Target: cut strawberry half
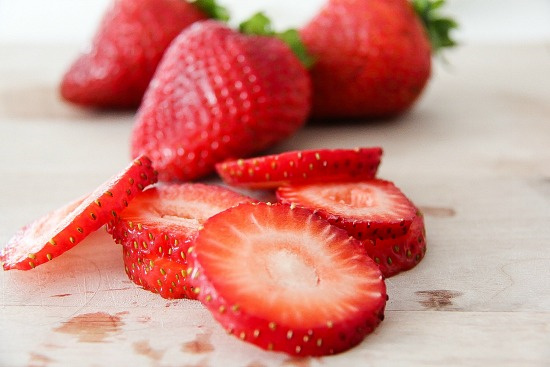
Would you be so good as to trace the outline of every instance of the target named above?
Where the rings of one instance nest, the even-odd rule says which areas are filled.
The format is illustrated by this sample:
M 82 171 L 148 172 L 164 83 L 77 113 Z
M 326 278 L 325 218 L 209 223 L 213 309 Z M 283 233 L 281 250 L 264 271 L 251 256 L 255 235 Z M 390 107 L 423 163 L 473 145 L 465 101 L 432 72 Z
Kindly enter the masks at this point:
M 361 342 L 382 321 L 386 298 L 386 288 L 380 271 L 357 240 L 308 210 L 280 204 L 259 203 L 255 204 L 242 204 L 216 215 L 207 221 L 197 237 L 191 259 L 193 266 L 191 281 L 199 298 L 227 330 L 239 338 L 265 349 L 281 351 L 294 355 L 323 355 L 341 352 Z
M 417 265 L 422 259 L 426 252 L 426 237 L 423 215 L 419 211 L 411 225 L 408 232 L 404 235 L 399 237 L 382 240 L 378 239 L 374 241 L 363 241 L 368 254 L 378 265 L 385 277 L 390 277 L 399 273 L 410 269 Z
M 219 186 L 195 183 L 173 184 L 160 185 L 145 191 L 128 206 L 119 216 L 119 220 L 108 225 L 107 229 L 112 235 L 116 242 L 121 244 L 131 252 L 135 252 L 140 256 L 169 257 L 175 261 L 186 264 L 187 251 L 194 241 L 199 229 L 208 218 L 226 209 L 244 202 L 252 202 L 250 198 Z
M 408 230 L 416 214 L 416 209 L 411 201 L 391 182 L 377 179 L 351 183 L 322 183 L 306 185 L 281 186 L 277 191 L 277 198 L 284 203 L 293 204 L 313 210 L 333 224 L 345 230 L 351 235 L 359 240 L 393 238 L 404 235 Z
M 147 186 L 156 182 L 158 176 L 151 166 L 151 162 L 147 157 L 141 156 L 136 159 L 124 170 L 102 185 L 91 194 L 54 211 L 23 227 L 11 238 L 1 252 L 0 257 L 4 270 L 15 269 L 28 270 L 55 258 L 76 245 L 91 233 L 95 231 L 108 222 L 113 222 L 130 201 Z
M 139 255 L 135 252 L 123 246 L 123 259 L 126 273 L 129 279 L 141 287 L 154 293 L 158 293 L 162 297 L 168 299 L 188 298 L 195 299 L 196 295 L 189 283 L 187 275 L 187 265 L 174 261 L 169 258 L 152 255 L 144 256 Z
M 223 162 L 216 165 L 217 172 L 227 184 L 252 188 L 276 188 L 284 184 L 295 184 L 321 182 L 354 181 L 360 181 L 374 178 L 381 160 L 382 149 L 378 147 L 371 148 L 341 149 L 330 150 L 326 149 L 317 150 L 295 151 L 274 155 Z

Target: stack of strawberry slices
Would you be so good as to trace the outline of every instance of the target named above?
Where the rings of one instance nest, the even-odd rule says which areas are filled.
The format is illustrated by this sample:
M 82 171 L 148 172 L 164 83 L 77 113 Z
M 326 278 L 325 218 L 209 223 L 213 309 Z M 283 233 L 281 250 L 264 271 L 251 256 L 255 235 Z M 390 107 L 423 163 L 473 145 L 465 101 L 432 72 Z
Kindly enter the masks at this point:
M 276 190 L 277 203 L 261 202 L 224 187 L 199 183 L 156 183 L 157 176 L 148 157 L 139 157 L 127 168 L 92 193 L 22 228 L 7 244 L 0 255 L 4 269 L 31 269 L 55 258 L 104 225 L 122 249 L 126 274 L 134 283 L 163 297 L 198 299 L 230 334 L 263 348 L 300 356 L 333 354 L 344 351 L 361 342 L 383 319 L 387 297 L 384 278 L 414 267 L 425 254 L 425 236 L 423 219 L 414 204 L 391 182 L 375 178 L 382 154 L 381 148 L 297 151 L 220 163 L 215 167 L 227 184 L 251 189 Z

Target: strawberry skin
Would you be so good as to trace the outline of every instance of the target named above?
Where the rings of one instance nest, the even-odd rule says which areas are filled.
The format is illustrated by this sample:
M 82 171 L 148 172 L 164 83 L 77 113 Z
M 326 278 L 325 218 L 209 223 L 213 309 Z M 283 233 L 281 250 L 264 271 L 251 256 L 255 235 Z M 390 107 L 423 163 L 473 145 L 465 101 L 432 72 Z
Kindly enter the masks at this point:
M 302 39 L 308 50 L 317 60 L 311 72 L 314 89 L 313 106 L 313 116 L 320 118 L 371 118 L 393 116 L 402 112 L 411 107 L 423 90 L 430 76 L 431 70 L 431 46 L 421 21 L 414 11 L 408 0 L 329 0 L 321 11 L 300 32 Z
M 115 221 L 120 213 L 136 195 L 149 185 L 156 182 L 157 176 L 152 167 L 151 162 L 147 157 L 142 156 L 135 159 L 126 169 L 103 184 L 92 193 L 44 216 L 19 230 L 8 242 L 0 254 L 0 260 L 3 264 L 4 270 L 15 269 L 28 270 L 55 258 L 76 245 L 91 233 L 95 231 L 105 224 Z
M 361 342 L 382 321 L 386 298 L 386 288 L 379 269 L 358 241 L 308 210 L 279 204 L 242 204 L 209 218 L 199 233 L 192 254 L 193 269 L 190 276 L 194 291 L 216 319 L 232 334 L 263 349 L 280 351 L 299 356 L 334 354 L 345 350 Z
M 181 33 L 167 50 L 143 99 L 132 134 L 132 155 L 146 154 L 152 158 L 160 180 L 194 180 L 212 172 L 215 164 L 229 158 L 246 156 L 262 150 L 289 136 L 304 124 L 309 112 L 311 91 L 309 74 L 288 46 L 280 40 L 272 37 L 245 35 L 237 32 L 216 21 L 211 20 L 196 23 Z
M 189 283 L 187 272 L 188 268 L 187 265 L 174 261 L 169 258 L 152 255 L 146 255 L 142 256 L 126 247 L 123 247 L 123 259 L 126 273 L 129 279 L 141 287 L 154 293 L 158 293 L 162 297 L 168 299 L 177 299 L 182 298 L 195 299 L 196 295 Z
M 239 194 L 223 187 L 198 183 L 188 183 L 184 184 L 170 184 L 160 185 L 146 190 L 133 201 L 125 210 L 120 213 L 118 221 L 112 223 L 107 226 L 107 231 L 112 235 L 116 242 L 121 244 L 130 252 L 135 252 L 137 256 L 162 257 L 167 257 L 174 261 L 186 264 L 187 252 L 192 245 L 202 224 L 210 217 L 226 209 L 244 202 L 252 202 L 251 198 Z
M 115 0 L 110 9 L 106 12 L 89 49 L 76 60 L 65 74 L 61 84 L 61 95 L 65 100 L 85 106 L 105 108 L 129 108 L 138 106 L 160 60 L 165 50 L 173 39 L 185 28 L 196 21 L 207 19 L 207 15 L 185 0 Z
M 423 258 L 426 252 L 426 235 L 423 215 L 419 211 L 406 234 L 399 237 L 387 239 L 377 239 L 374 241 L 364 241 L 364 245 L 368 254 L 378 265 L 383 274 L 386 278 L 393 276 L 403 271 L 409 270 L 418 264 Z
M 416 214 L 416 209 L 411 201 L 391 182 L 377 179 L 358 182 L 328 183 L 322 183 L 303 185 L 289 185 L 280 187 L 277 191 L 277 197 L 280 202 L 297 205 L 314 211 L 334 225 L 346 230 L 350 235 L 360 240 L 367 239 L 377 239 L 394 238 L 404 235 L 408 230 Z
M 343 149 L 328 150 L 330 149 L 296 151 L 247 159 L 242 159 L 218 163 L 216 169 L 218 173 L 226 184 L 251 188 L 276 188 L 285 184 L 296 184 L 320 182 L 356 181 L 374 178 L 381 160 L 382 149 L 378 147 L 371 148 Z

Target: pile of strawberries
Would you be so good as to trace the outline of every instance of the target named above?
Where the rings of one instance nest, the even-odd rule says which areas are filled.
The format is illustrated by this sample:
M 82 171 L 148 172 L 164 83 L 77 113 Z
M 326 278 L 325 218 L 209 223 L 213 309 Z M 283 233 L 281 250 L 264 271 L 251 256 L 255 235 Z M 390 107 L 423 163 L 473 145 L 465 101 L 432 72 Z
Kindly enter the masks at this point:
M 415 0 L 412 4 L 405 0 L 332 0 L 301 30 L 276 33 L 263 13 L 258 13 L 235 30 L 226 25 L 227 12 L 212 0 L 116 0 L 104 18 L 88 52 L 80 56 L 65 75 L 60 90 L 67 101 L 96 108 L 138 108 L 131 144 L 134 160 L 127 168 L 94 191 L 20 229 L 0 252 L 3 269 L 29 270 L 57 257 L 103 226 L 122 247 L 125 270 L 132 282 L 163 297 L 199 299 L 230 334 L 263 348 L 301 356 L 339 353 L 361 342 L 383 319 L 387 297 L 384 279 L 413 267 L 423 258 L 426 249 L 424 220 L 416 207 L 393 183 L 375 177 L 382 157 L 381 147 L 299 151 L 249 158 L 293 134 L 310 118 L 367 118 L 393 116 L 409 108 L 420 94 L 430 75 L 430 51 L 453 44 L 447 34 L 455 25 L 451 20 L 433 16 L 443 1 Z M 277 203 L 262 202 L 225 187 L 188 182 L 216 172 L 228 186 L 253 190 L 272 190 Z
M 148 158 L 142 155 L 120 173 L 93 192 L 25 226 L 11 238 L 0 254 L 4 269 L 28 270 L 54 259 L 106 224 L 107 230 L 122 247 L 125 272 L 134 283 L 165 298 L 199 299 L 231 334 L 265 349 L 300 355 L 323 355 L 341 352 L 357 344 L 383 320 L 387 297 L 384 278 L 412 268 L 423 258 L 426 249 L 424 221 L 414 204 L 391 182 L 375 178 L 381 160 L 382 148 L 370 148 L 297 151 L 220 163 L 215 167 L 227 184 L 254 190 L 276 190 L 277 203 L 262 202 L 224 187 L 199 183 L 157 183 L 157 174 Z
M 410 108 L 420 95 L 430 77 L 431 52 L 453 44 L 448 34 L 455 25 L 453 21 L 436 15 L 442 0 L 335 0 L 329 0 L 317 15 L 299 31 L 274 32 L 268 18 L 260 12 L 241 24 L 236 31 L 222 21 L 228 18 L 227 12 L 212 0 L 114 0 L 87 52 L 81 55 L 66 73 L 61 85 L 61 93 L 65 100 L 85 106 L 99 108 L 126 108 L 139 107 L 132 133 L 131 150 L 133 156 L 148 155 L 163 181 L 195 180 L 213 172 L 215 164 L 226 159 L 245 157 L 261 152 L 293 134 L 311 117 L 323 119 L 363 119 L 395 116 Z

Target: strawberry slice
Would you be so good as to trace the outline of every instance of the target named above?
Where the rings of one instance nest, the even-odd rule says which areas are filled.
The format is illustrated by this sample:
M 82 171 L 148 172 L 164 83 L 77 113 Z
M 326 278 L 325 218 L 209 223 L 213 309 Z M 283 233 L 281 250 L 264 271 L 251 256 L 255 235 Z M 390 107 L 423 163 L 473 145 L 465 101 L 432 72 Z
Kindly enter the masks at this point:
M 206 221 L 196 240 L 191 259 L 193 269 L 190 275 L 194 291 L 213 315 L 231 334 L 265 349 L 281 351 L 294 355 L 323 355 L 341 352 L 361 342 L 382 321 L 386 298 L 386 288 L 380 271 L 357 240 L 308 210 L 280 204 L 257 203 L 240 205 L 218 214 Z
M 147 157 L 141 156 L 134 160 L 126 169 L 103 184 L 91 194 L 75 201 L 42 217 L 20 229 L 8 242 L 0 254 L 0 260 L 3 264 L 4 270 L 14 269 L 29 270 L 58 256 L 76 245 L 91 233 L 95 231 L 108 222 L 113 222 L 130 201 L 147 186 L 156 182 L 157 175 Z
M 151 255 L 142 256 L 126 247 L 123 247 L 123 259 L 127 276 L 136 284 L 154 293 L 158 293 L 162 297 L 168 299 L 188 298 L 192 299 L 196 299 L 196 294 L 190 286 L 187 275 L 188 266 L 170 259 L 170 258 Z
M 284 186 L 279 188 L 276 193 L 279 200 L 284 203 L 293 204 L 313 210 L 331 223 L 345 230 L 351 235 L 359 240 L 393 238 L 404 235 L 408 230 L 416 214 L 416 209 L 411 201 L 391 182 L 377 179 L 352 183 L 321 183 L 308 185 Z
M 320 182 L 353 181 L 359 181 L 374 178 L 381 160 L 382 149 L 378 147 L 371 148 L 343 149 L 328 150 L 328 149 L 286 152 L 281 154 L 229 161 L 216 164 L 216 171 L 227 184 L 252 188 L 276 188 L 284 184 L 296 184 Z
M 140 256 L 169 257 L 175 261 L 186 264 L 187 251 L 194 241 L 199 229 L 208 218 L 226 209 L 241 203 L 253 201 L 252 199 L 225 188 L 219 186 L 196 183 L 170 184 L 162 185 L 146 190 L 129 205 L 119 216 L 119 220 L 108 225 L 107 230 L 112 235 L 116 242 L 126 247 L 128 251 L 136 252 Z
M 417 265 L 425 255 L 426 249 L 426 236 L 423 216 L 419 211 L 411 224 L 408 232 L 403 236 L 387 239 L 371 241 L 364 241 L 363 243 L 368 254 L 378 265 L 385 277 L 390 277 L 399 273 L 410 269 Z

